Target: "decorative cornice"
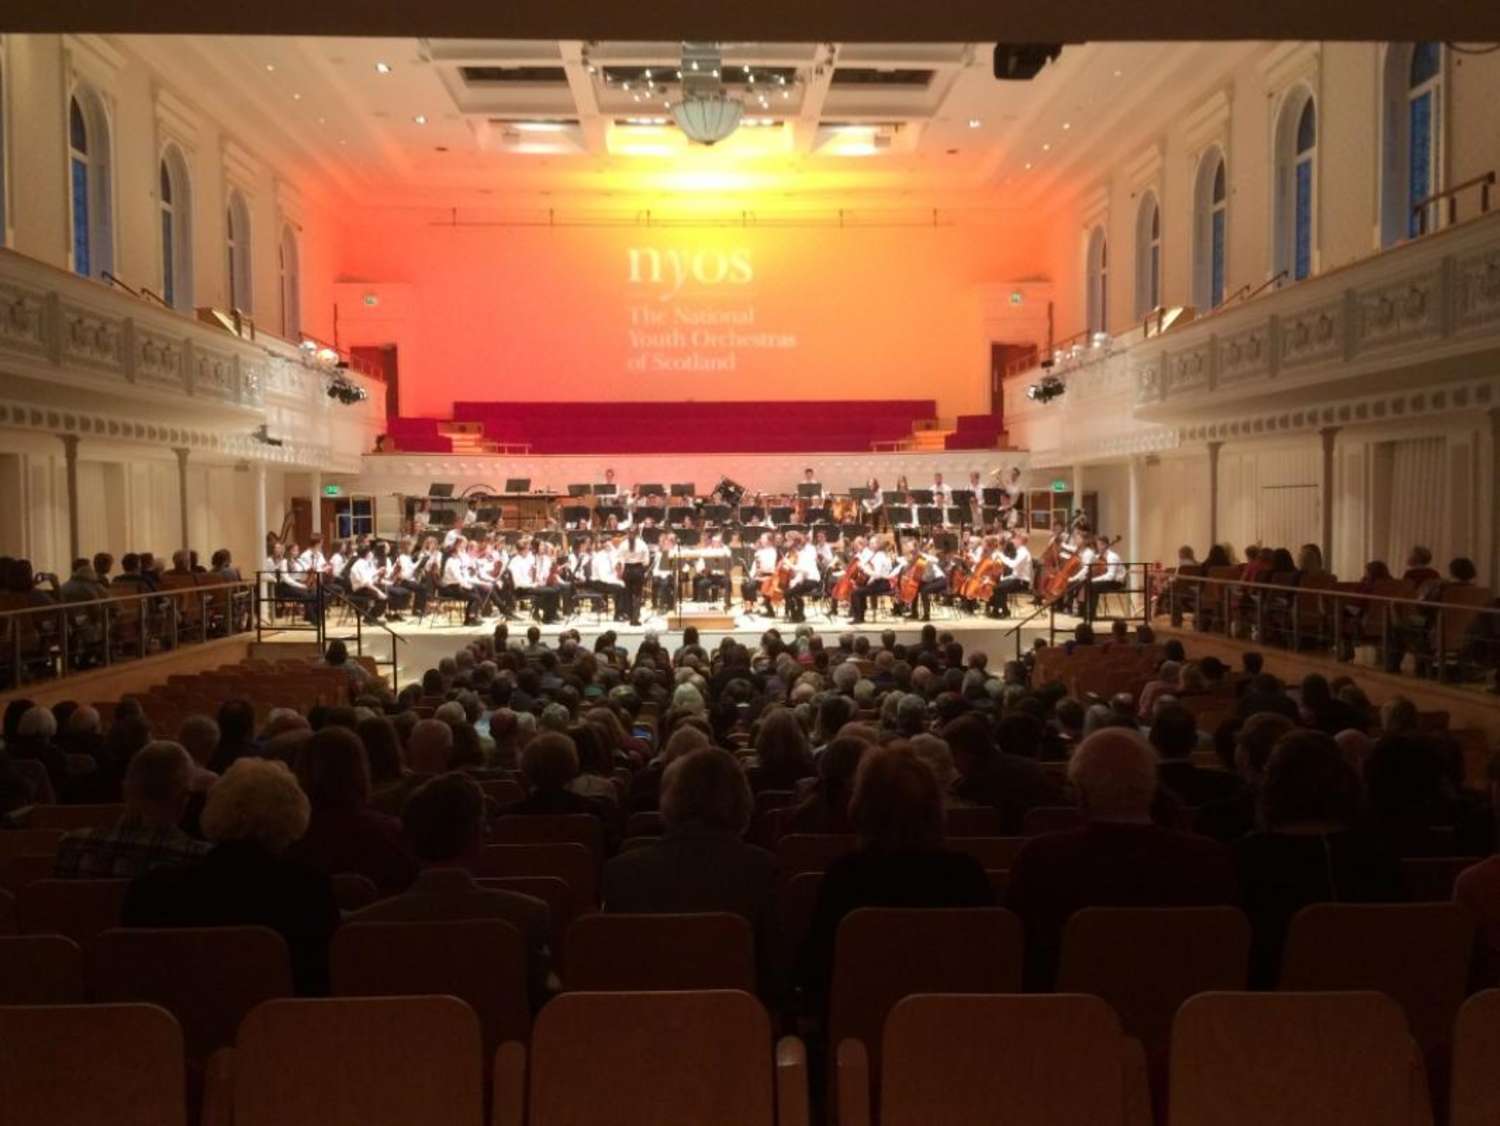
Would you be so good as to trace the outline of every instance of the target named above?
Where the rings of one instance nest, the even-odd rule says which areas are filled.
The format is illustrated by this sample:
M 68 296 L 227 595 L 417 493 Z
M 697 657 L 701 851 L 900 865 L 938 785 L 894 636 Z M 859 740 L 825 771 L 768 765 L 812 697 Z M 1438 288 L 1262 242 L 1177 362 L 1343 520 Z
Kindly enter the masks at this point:
M 225 178 L 230 183 L 252 194 L 261 186 L 265 173 L 265 165 L 247 149 L 228 137 L 222 139 L 222 159 Z
M 197 148 L 201 126 L 199 113 L 185 100 L 163 86 L 157 86 L 155 92 L 155 112 L 161 142 L 174 141 L 184 149 L 185 155 L 191 155 Z
M 1130 190 L 1133 194 L 1147 188 L 1154 187 L 1159 180 L 1163 161 L 1163 143 L 1159 140 L 1155 140 L 1124 166 L 1123 175 Z
M 1191 159 L 1196 162 L 1199 154 L 1211 145 L 1225 143 L 1232 104 L 1232 87 L 1225 87 L 1215 91 L 1183 119 L 1184 142 Z
M 1279 45 L 1268 53 L 1258 64 L 1268 91 L 1274 94 L 1286 89 L 1299 81 L 1307 80 L 1316 88 L 1315 80 L 1321 64 L 1321 44 L 1315 41 L 1305 42 L 1288 42 Z
M 93 34 L 68 34 L 63 37 L 63 42 L 73 74 L 89 83 L 107 86 L 111 84 L 125 64 L 126 56 L 103 35 Z

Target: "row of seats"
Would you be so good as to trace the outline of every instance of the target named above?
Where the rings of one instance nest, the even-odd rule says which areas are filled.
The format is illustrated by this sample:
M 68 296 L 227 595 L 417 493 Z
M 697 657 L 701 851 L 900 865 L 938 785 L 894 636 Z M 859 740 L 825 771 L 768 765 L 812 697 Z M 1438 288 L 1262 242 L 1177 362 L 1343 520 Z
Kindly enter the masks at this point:
M 810 1119 L 804 1046 L 793 1036 L 774 1041 L 768 1014 L 748 992 L 725 990 L 651 993 L 575 993 L 545 1007 L 527 1044 L 507 1040 L 493 1054 L 483 1051 L 477 1014 L 451 996 L 266 1001 L 249 1010 L 233 1039 L 207 1066 L 203 1126 L 407 1126 L 414 1121 L 479 1126 L 484 1120 L 485 1063 L 492 1061 L 492 1125 L 806 1126 Z M 908 997 L 893 1009 L 878 1035 L 885 1063 L 874 1077 L 865 1041 L 846 1040 L 837 1053 L 838 1126 L 978 1126 L 998 1122 L 1077 1126 L 1149 1126 L 1153 1119 L 1140 1053 L 1108 1006 L 1095 997 L 926 994 Z M 1176 1015 L 1171 1040 L 1171 1084 L 1164 1120 L 1172 1126 L 1329 1126 L 1415 1126 L 1432 1121 L 1422 1069 L 1397 1005 L 1369 992 L 1261 994 L 1214 992 L 1192 998 Z M 168 1011 L 150 1004 L 0 1008 L 0 1081 L 8 1121 L 83 1126 L 182 1126 L 187 1119 L 182 1028 Z M 1490 1126 L 1500 1115 L 1500 990 L 1470 999 L 1457 1020 L 1449 1126 Z
M 189 1056 L 206 1059 L 254 1003 L 292 992 L 287 947 L 277 933 L 258 928 L 78 930 L 67 914 L 29 918 L 23 901 L 21 929 L 46 932 L 0 938 L 0 1004 L 135 1000 L 159 1003 L 175 1013 L 188 1032 Z M 1184 1001 L 1201 993 L 1247 987 L 1250 924 L 1235 907 L 1200 908 L 1091 908 L 1074 914 L 1064 930 L 1056 991 L 1094 995 L 1109 1003 L 1129 1035 L 1141 1041 L 1160 1090 L 1173 1018 Z M 1318 905 L 1300 911 L 1289 930 L 1279 990 L 1378 990 L 1396 1001 L 1435 1076 L 1445 1072 L 1454 1020 L 1469 988 L 1474 922 L 1454 904 Z M 1005 909 L 865 909 L 847 915 L 838 929 L 828 1012 L 829 1042 L 862 1039 L 878 1069 L 878 1031 L 892 1008 L 906 996 L 927 992 L 1014 993 L 1021 991 L 1025 940 L 1020 918 Z M 330 954 L 334 993 L 351 996 L 437 992 L 458 995 L 480 1012 L 486 1045 L 528 1036 L 527 954 L 520 933 L 506 922 L 347 923 L 335 933 Z M 573 919 L 557 951 L 557 968 L 564 991 L 755 988 L 758 964 L 750 924 L 736 915 L 616 915 L 592 913 Z

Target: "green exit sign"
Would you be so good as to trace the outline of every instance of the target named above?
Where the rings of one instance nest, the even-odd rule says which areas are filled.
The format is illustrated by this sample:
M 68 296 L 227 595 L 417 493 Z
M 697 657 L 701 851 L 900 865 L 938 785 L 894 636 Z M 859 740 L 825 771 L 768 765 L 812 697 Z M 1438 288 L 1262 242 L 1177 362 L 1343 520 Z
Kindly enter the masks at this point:
M 1062 479 L 1056 479 L 1051 482 L 1051 490 L 1058 493 L 1066 492 L 1068 488 L 1068 483 Z
M 340 485 L 334 484 L 326 484 L 323 488 L 323 495 L 330 497 L 337 497 L 341 495 L 342 490 Z
M 1010 303 L 1013 305 L 1021 305 L 1023 302 L 1023 295 L 1021 291 L 1012 291 L 1009 296 Z
M 379 298 L 377 294 L 373 293 L 365 293 L 362 298 L 364 306 L 373 307 L 378 306 L 379 302 Z

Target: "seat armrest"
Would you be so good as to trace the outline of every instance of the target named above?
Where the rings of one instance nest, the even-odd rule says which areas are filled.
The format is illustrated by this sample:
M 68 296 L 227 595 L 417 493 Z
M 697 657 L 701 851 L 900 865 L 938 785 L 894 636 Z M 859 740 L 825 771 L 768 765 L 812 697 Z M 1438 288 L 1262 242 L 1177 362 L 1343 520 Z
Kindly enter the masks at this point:
M 519 1042 L 505 1041 L 497 1048 L 494 1066 L 491 1126 L 525 1126 L 526 1078 L 526 1047 Z
M 778 1126 L 809 1126 L 810 1118 L 806 1053 L 804 1042 L 796 1036 L 784 1036 L 776 1043 L 775 1060 L 777 1119 Z
M 207 1060 L 204 1071 L 204 1087 L 201 1126 L 233 1126 L 234 1116 L 234 1075 L 237 1050 L 225 1047 L 214 1051 Z
M 1413 1038 L 1410 1042 L 1410 1099 L 1411 1111 L 1410 1118 L 1411 1126 L 1433 1126 L 1434 1115 L 1431 1103 L 1431 1089 L 1428 1082 L 1426 1066 L 1422 1050 Z
M 852 1039 L 845 1039 L 839 1043 L 837 1050 L 836 1075 L 836 1088 L 838 1112 L 837 1126 L 870 1126 L 870 1079 L 868 1055 L 863 1042 Z

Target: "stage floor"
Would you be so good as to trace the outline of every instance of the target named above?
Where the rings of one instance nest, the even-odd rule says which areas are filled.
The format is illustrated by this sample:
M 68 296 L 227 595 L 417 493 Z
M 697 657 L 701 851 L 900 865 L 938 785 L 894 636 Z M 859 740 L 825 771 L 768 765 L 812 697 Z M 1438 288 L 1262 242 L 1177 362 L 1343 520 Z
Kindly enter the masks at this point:
M 1031 607 L 1007 620 L 962 614 L 934 605 L 931 623 L 940 633 L 951 633 L 967 652 L 984 652 L 993 667 L 1030 649 L 1036 639 L 1060 643 L 1070 638 L 1079 619 L 1066 614 L 1043 614 L 1018 628 Z M 646 614 L 638 627 L 583 612 L 544 626 L 525 616 L 508 621 L 510 639 L 524 638 L 529 627 L 536 623 L 546 641 L 553 642 L 567 629 L 576 629 L 588 647 L 603 631 L 614 630 L 622 647 L 632 654 L 647 634 L 656 634 L 672 649 L 681 644 L 682 628 L 698 615 L 724 617 L 722 605 L 685 604 L 683 617 Z M 480 625 L 468 626 L 433 617 L 419 624 L 413 617 L 389 626 L 397 636 L 399 683 L 405 685 L 470 638 L 490 636 L 501 619 L 488 619 Z M 882 632 L 893 629 L 899 644 L 917 641 L 924 622 L 884 615 L 869 617 L 863 625 L 852 625 L 845 616 L 830 616 L 809 606 L 806 623 L 831 644 L 844 632 L 867 635 L 878 648 Z M 726 635 L 752 646 L 773 626 L 789 639 L 797 627 L 782 617 L 734 613 L 729 626 L 699 626 L 700 643 L 711 651 Z M 382 628 L 364 628 L 365 652 L 381 660 L 389 660 L 389 637 Z M 303 630 L 265 633 L 264 641 L 307 645 L 311 635 Z M 347 639 L 353 649 L 354 623 L 341 620 L 329 624 L 328 637 Z

